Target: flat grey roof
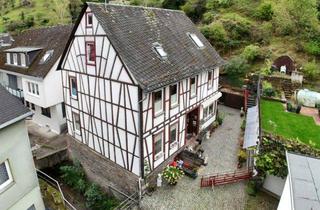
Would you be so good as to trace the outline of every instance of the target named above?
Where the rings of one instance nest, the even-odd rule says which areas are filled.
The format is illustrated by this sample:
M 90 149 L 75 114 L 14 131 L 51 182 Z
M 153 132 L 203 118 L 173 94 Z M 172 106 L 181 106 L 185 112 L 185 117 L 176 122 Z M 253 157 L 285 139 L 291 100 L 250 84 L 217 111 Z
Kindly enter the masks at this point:
M 13 48 L 9 49 L 3 51 L 5 52 L 19 52 L 17 53 L 22 52 L 30 52 L 38 50 L 40 50 L 43 48 L 35 47 L 14 47 L 16 48 Z
M 244 138 L 244 142 L 243 147 L 245 149 L 254 146 L 256 146 L 259 140 L 259 111 L 258 106 L 253 106 L 255 107 L 248 108 L 247 112 L 246 123 Z
M 312 210 L 320 209 L 320 199 L 319 201 L 320 193 L 319 191 L 320 187 L 320 159 L 313 158 L 295 154 L 291 153 L 287 153 L 287 161 L 290 181 L 291 199 L 294 209 L 301 210 L 307 210 L 314 209 Z

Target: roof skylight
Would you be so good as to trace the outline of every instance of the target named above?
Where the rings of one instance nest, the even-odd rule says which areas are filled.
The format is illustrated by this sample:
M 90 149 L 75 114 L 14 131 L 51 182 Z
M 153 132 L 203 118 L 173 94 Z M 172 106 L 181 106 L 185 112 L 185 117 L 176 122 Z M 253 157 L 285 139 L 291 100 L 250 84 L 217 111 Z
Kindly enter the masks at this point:
M 52 57 L 54 50 L 48 50 L 41 59 L 39 63 L 40 64 L 44 64 L 46 62 Z
M 154 43 L 154 48 L 159 56 L 162 58 L 160 59 L 166 59 L 168 55 L 164 50 L 162 46 L 160 44 L 156 43 L 155 45 Z
M 197 47 L 202 48 L 204 48 L 205 47 L 201 40 L 200 40 L 196 34 L 191 33 L 187 35 L 189 35 L 189 36 Z

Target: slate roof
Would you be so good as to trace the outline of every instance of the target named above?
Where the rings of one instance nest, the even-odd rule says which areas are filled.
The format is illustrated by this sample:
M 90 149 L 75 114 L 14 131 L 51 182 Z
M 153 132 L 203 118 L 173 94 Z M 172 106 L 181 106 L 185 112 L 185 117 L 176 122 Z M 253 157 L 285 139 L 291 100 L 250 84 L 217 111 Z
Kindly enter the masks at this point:
M 223 65 L 224 61 L 201 33 L 197 29 L 190 19 L 181 11 L 123 5 L 106 4 L 106 9 L 104 3 L 87 3 L 88 5 L 106 33 L 110 41 L 127 67 L 144 90 L 151 91 L 199 73 L 206 70 L 211 70 L 215 67 Z M 160 43 L 165 51 L 168 55 L 168 59 L 160 60 L 153 47 L 156 42 Z M 205 46 L 204 49 L 199 49 L 186 33 L 192 33 L 196 34 Z
M 21 101 L 17 98 L 12 95 L 5 89 L 1 86 L 0 87 L 0 127 L 2 127 L 1 125 L 17 118 L 28 113 L 32 114 L 31 113 L 29 109 L 23 105 Z
M 63 53 L 63 51 L 68 40 L 68 38 L 72 30 L 72 25 L 67 25 L 63 26 L 46 27 L 46 28 L 33 29 L 25 31 L 13 37 L 14 41 L 10 47 L 2 48 L 2 52 L 0 54 L 0 69 L 36 77 L 44 78 Z M 27 68 L 23 68 L 5 64 L 6 60 L 6 55 L 4 51 L 12 48 L 38 48 L 43 49 L 37 55 L 30 66 Z M 52 56 L 49 61 L 43 64 L 38 64 L 43 56 L 48 50 L 55 50 Z
M 320 191 L 319 193 L 320 185 L 320 159 L 313 158 L 295 154 L 291 153 L 287 153 L 287 158 L 288 168 L 290 179 L 291 196 L 292 202 L 294 206 L 294 209 L 305 210 L 316 209 L 320 209 Z

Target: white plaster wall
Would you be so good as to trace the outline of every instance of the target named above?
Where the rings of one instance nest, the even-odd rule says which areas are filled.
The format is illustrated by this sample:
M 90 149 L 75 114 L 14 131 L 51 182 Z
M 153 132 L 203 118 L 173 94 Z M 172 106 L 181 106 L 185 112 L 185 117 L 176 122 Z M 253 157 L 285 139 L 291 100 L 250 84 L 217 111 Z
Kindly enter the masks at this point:
M 44 108 L 52 106 L 63 102 L 62 84 L 61 79 L 61 75 L 59 71 L 56 71 L 58 60 L 43 80 L 38 78 L 33 79 L 29 77 L 22 77 L 22 84 L 25 97 L 25 101 L 26 100 Z M 28 91 L 28 82 L 32 82 L 38 84 L 39 88 L 39 96 L 32 94 L 31 95 Z
M 269 191 L 280 197 L 281 196 L 285 185 L 286 179 L 282 179 L 282 178 L 271 175 L 267 175 L 263 185 L 263 189 L 264 188 Z
M 34 114 L 32 117 L 33 122 L 43 127 L 46 127 L 55 133 L 59 134 L 61 133 L 64 126 L 66 126 L 66 118 L 63 118 L 62 109 L 62 105 L 61 103 L 50 107 L 51 114 L 51 118 L 48 117 L 41 114 L 41 107 L 35 105 L 35 110 L 31 110 Z
M 42 199 L 40 195 L 40 191 L 32 156 L 28 135 L 25 123 L 23 120 L 14 124 L 4 128 L 0 130 L 0 162 L 5 162 L 3 161 L 8 160 L 13 178 L 14 181 L 12 185 L 0 194 L 0 210 L 11 209 L 26 209 L 30 207 L 33 202 L 38 210 L 44 210 L 44 207 Z

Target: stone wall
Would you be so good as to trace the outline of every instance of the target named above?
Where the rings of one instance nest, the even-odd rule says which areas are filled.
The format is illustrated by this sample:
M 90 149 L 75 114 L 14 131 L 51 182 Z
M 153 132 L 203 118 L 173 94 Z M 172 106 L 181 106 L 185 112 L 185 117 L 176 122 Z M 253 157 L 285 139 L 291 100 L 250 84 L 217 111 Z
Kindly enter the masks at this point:
M 138 191 L 138 183 L 139 177 L 104 157 L 94 151 L 87 146 L 70 137 L 68 140 L 68 146 L 69 158 L 74 161 L 75 160 L 79 160 L 82 165 L 89 180 L 98 184 L 105 189 L 107 193 L 111 194 L 119 198 L 119 193 L 115 193 L 116 191 L 111 189 L 114 188 L 129 195 L 133 193 Z

